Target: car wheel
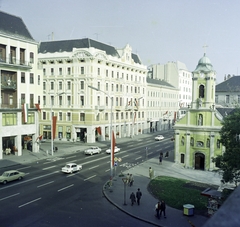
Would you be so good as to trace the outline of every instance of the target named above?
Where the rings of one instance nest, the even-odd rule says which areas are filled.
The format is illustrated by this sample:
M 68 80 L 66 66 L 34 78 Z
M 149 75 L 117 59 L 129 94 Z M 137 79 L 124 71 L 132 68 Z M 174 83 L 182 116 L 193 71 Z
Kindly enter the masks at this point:
M 4 182 L 3 180 L 3 184 L 6 184 L 7 183 L 6 179 Z
M 18 179 L 18 180 L 22 180 L 22 179 L 21 175 Z
M 71 170 L 71 175 L 73 172 L 73 170 Z

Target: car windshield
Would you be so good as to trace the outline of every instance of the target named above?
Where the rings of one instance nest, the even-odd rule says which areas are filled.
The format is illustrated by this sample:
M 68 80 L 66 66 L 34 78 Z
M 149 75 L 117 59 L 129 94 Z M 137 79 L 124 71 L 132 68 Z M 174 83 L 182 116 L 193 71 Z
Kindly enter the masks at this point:
M 5 173 L 5 171 L 2 175 L 2 176 L 7 177 L 8 177 L 9 173 Z
M 72 166 L 68 165 L 65 165 L 65 168 L 70 168 Z

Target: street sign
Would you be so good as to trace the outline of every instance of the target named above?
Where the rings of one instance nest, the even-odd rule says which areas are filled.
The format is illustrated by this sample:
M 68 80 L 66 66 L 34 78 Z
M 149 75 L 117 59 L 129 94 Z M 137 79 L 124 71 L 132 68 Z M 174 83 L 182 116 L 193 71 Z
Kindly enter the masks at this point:
M 117 166 L 119 164 L 116 162 L 114 162 L 114 166 Z
M 114 159 L 115 162 L 119 160 L 118 159 L 116 156 Z
M 118 162 L 121 162 L 123 160 L 120 158 L 118 158 Z

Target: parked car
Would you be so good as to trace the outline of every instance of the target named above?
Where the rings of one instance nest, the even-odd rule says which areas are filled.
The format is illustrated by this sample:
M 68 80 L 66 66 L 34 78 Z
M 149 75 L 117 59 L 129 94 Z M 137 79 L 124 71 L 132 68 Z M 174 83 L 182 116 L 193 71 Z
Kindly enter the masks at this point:
M 115 145 L 114 153 L 120 152 L 120 148 L 119 148 L 116 146 Z M 106 152 L 108 154 L 112 153 L 111 152 L 111 149 L 107 149 Z
M 93 146 L 83 152 L 87 155 L 99 154 L 101 152 L 101 148 L 100 148 L 96 146 Z
M 75 163 L 67 163 L 62 169 L 61 171 L 64 173 L 72 173 L 78 171 L 82 169 L 82 165 L 78 165 Z
M 158 141 L 163 140 L 165 138 L 161 135 L 159 135 L 155 137 L 155 140 Z
M 21 180 L 25 175 L 25 173 L 24 172 L 20 172 L 16 170 L 8 170 L 10 171 L 5 171 L 0 177 L 0 183 L 6 184 L 8 182 L 16 180 Z

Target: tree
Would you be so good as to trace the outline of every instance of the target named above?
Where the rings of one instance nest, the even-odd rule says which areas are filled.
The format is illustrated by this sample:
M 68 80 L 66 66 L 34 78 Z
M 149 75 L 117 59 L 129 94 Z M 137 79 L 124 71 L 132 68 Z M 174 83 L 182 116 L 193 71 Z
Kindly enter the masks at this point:
M 219 168 L 222 173 L 222 179 L 224 183 L 234 183 L 236 187 L 240 181 L 240 110 L 239 108 L 232 110 L 229 115 L 225 117 L 222 123 L 223 126 L 220 131 L 221 138 L 221 142 L 225 147 L 225 151 L 223 154 L 213 158 L 213 162 L 215 162 L 217 167 Z

